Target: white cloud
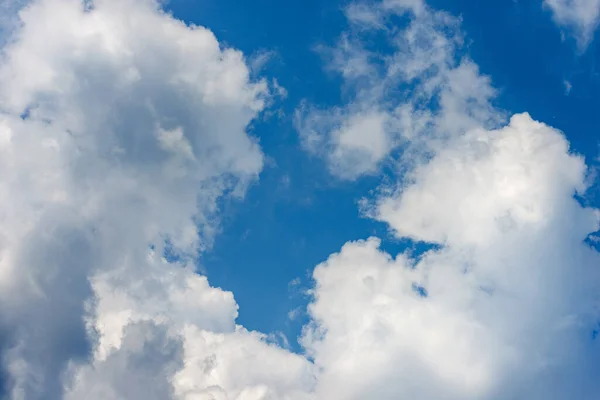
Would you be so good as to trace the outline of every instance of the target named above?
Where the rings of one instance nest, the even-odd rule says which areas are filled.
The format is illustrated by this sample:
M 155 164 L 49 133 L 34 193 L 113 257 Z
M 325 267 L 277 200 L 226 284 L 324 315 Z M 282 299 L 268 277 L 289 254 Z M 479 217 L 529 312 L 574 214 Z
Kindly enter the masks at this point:
M 461 53 L 463 40 L 459 19 L 443 12 L 432 10 L 420 1 L 384 1 L 374 5 L 369 3 L 355 3 L 346 10 L 351 29 L 342 35 L 336 47 L 322 50 L 327 62 L 327 67 L 339 73 L 344 79 L 344 91 L 347 101 L 345 106 L 324 109 L 306 104 L 296 112 L 296 125 L 305 147 L 311 152 L 325 158 L 332 173 L 344 179 L 355 179 L 364 174 L 376 173 L 381 163 L 389 159 L 396 149 L 403 148 L 405 152 L 426 153 L 434 142 L 475 127 L 494 127 L 503 120 L 503 114 L 489 105 L 495 94 L 488 78 L 480 74 L 477 65 Z M 391 49 L 391 53 L 383 53 L 369 44 L 371 35 L 382 35 Z M 393 16 L 407 16 L 409 22 L 399 27 L 394 26 Z
M 331 141 L 334 146 L 334 150 L 330 156 L 330 161 L 341 174 L 346 174 L 350 176 L 355 176 L 364 172 L 371 172 L 375 165 L 388 153 L 390 144 L 386 132 L 387 117 L 385 113 L 375 112 L 370 112 L 367 114 L 359 114 L 350 116 L 339 129 L 331 132 Z M 366 135 L 369 140 L 364 140 Z
M 193 261 L 210 243 L 218 224 L 217 200 L 226 194 L 240 197 L 262 169 L 263 155 L 247 128 L 279 87 L 253 80 L 242 53 L 223 48 L 208 29 L 187 26 L 162 12 L 154 0 L 98 0 L 85 8 L 79 0 L 37 0 L 21 12 L 21 26 L 4 48 L 0 69 L 0 346 L 4 388 L 9 399 L 340 400 L 418 398 L 426 399 L 591 398 L 597 393 L 598 345 L 590 339 L 598 320 L 598 254 L 582 243 L 587 234 L 598 229 L 598 212 L 581 206 L 572 195 L 586 190 L 584 159 L 571 154 L 563 134 L 522 114 L 497 130 L 504 115 L 489 105 L 495 91 L 471 60 L 460 55 L 462 39 L 457 18 L 429 9 L 419 0 L 387 0 L 372 6 L 356 5 L 348 12 L 354 28 L 330 54 L 330 65 L 344 75 L 351 96 L 346 106 L 321 111 L 307 105 L 297 118 L 306 146 L 327 159 L 333 173 L 349 180 L 375 171 L 385 159 L 405 172 L 394 187 L 370 202 L 372 215 L 390 226 L 395 235 L 439 244 L 418 259 L 404 254 L 393 257 L 379 249 L 379 238 L 349 243 L 314 270 L 315 287 L 302 342 L 309 356 L 297 355 L 273 343 L 271 337 L 236 326 L 237 306 L 232 293 L 210 286 L 208 279 L 195 273 Z M 362 37 L 385 32 L 394 51 L 389 57 L 372 52 Z M 403 31 L 391 32 L 388 17 L 403 13 L 411 19 Z M 181 260 L 171 264 L 162 257 L 167 239 Z M 391 160 L 391 152 L 402 147 L 401 155 Z
M 218 222 L 216 200 L 226 193 L 240 197 L 262 169 L 263 156 L 255 140 L 246 133 L 249 122 L 262 110 L 271 90 L 264 81 L 252 81 L 242 53 L 222 47 L 211 32 L 201 27 L 189 27 L 162 12 L 154 0 L 98 0 L 90 5 L 77 0 L 37 0 L 19 12 L 20 22 L 4 49 L 0 70 L 0 277 L 0 347 L 5 393 L 9 399 L 203 399 L 211 391 L 221 398 L 248 400 L 293 393 L 311 385 L 310 362 L 265 342 L 266 338 L 236 327 L 237 306 L 231 293 L 210 286 L 205 277 L 195 274 L 193 263 L 198 250 L 209 246 Z M 170 241 L 182 262 L 170 265 L 162 257 L 165 240 Z M 204 368 L 210 359 L 215 368 Z
M 553 18 L 557 25 L 572 30 L 577 41 L 578 47 L 582 50 L 586 48 L 593 39 L 595 31 L 600 21 L 600 0 L 544 0 L 544 5 L 551 10 Z
M 552 208 L 565 201 L 570 202 L 575 190 L 582 192 L 584 188 L 583 178 L 585 166 L 582 159 L 568 156 L 568 145 L 564 138 L 543 125 L 532 121 L 527 114 L 513 116 L 509 125 L 501 130 L 491 132 L 479 130 L 470 131 L 452 140 L 431 162 L 411 173 L 407 179 L 421 184 L 400 189 L 401 195 L 384 199 L 378 206 L 378 218 L 389 222 L 399 235 L 430 242 L 447 243 L 457 242 L 481 245 L 492 242 L 499 236 L 505 235 L 505 229 L 524 223 L 542 223 L 549 221 L 556 211 Z M 415 207 L 421 207 L 429 211 L 413 213 Z M 544 183 L 551 180 L 555 182 L 554 187 Z
M 524 115 L 514 115 L 509 125 L 497 131 L 474 130 L 454 138 L 430 161 L 417 167 L 395 193 L 383 196 L 377 203 L 376 215 L 393 229 L 397 236 L 441 244 L 440 250 L 432 250 L 417 259 L 401 254 L 395 258 L 378 249 L 380 239 L 349 243 L 315 270 L 314 302 L 308 307 L 313 323 L 303 341 L 321 372 L 317 388 L 318 398 L 353 399 L 443 398 L 448 399 L 571 398 L 594 399 L 599 389 L 595 373 L 600 366 L 600 347 L 590 339 L 598 321 L 598 294 L 600 255 L 582 242 L 590 232 L 598 230 L 598 211 L 581 206 L 572 195 L 585 189 L 585 165 L 582 158 L 569 153 L 568 145 L 561 133 Z
M 352 32 L 343 36 L 328 64 L 339 71 L 351 95 L 345 107 L 319 110 L 306 105 L 298 114 L 298 128 L 307 148 L 328 160 L 332 172 L 345 180 L 376 171 L 378 163 L 388 160 L 400 171 L 395 187 L 381 187 L 379 198 L 364 201 L 367 214 L 385 223 L 397 237 L 433 245 L 431 250 L 416 257 L 404 254 L 393 257 L 379 249 L 380 238 L 349 243 L 314 270 L 314 300 L 309 307 L 310 322 L 302 341 L 320 372 L 315 395 L 320 399 L 430 399 L 595 398 L 599 389 L 595 373 L 600 368 L 598 344 L 591 338 L 600 318 L 597 308 L 600 256 L 583 242 L 590 233 L 598 230 L 599 211 L 583 207 L 573 196 L 586 193 L 587 171 L 583 158 L 570 153 L 567 141 L 559 131 L 531 119 L 527 114 L 514 115 L 504 127 L 501 123 L 506 115 L 491 104 L 495 91 L 474 62 L 461 55 L 462 39 L 457 19 L 424 7 L 389 10 L 385 1 L 374 8 L 363 3 L 351 7 Z M 395 52 L 390 56 L 381 55 L 364 46 L 374 28 L 379 33 L 395 32 L 385 21 L 399 10 L 410 15 L 408 26 L 390 36 Z M 351 144 L 364 143 L 363 168 L 357 160 L 339 163 L 343 148 L 338 138 L 341 127 L 353 126 Z M 385 115 L 388 152 L 398 147 L 400 155 L 383 154 L 374 146 L 372 124 L 357 125 L 371 115 Z

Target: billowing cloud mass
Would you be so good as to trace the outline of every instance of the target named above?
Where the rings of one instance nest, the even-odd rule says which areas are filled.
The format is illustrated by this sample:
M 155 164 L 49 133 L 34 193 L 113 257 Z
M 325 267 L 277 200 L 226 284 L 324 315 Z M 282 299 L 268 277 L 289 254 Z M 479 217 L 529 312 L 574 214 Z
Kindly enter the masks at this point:
M 39 0 L 20 11 L 18 27 L 3 50 L 0 72 L 0 252 L 0 343 L 5 395 L 10 399 L 226 399 L 253 399 L 294 393 L 297 387 L 311 384 L 308 361 L 266 343 L 265 338 L 236 326 L 237 306 L 230 292 L 210 287 L 206 278 L 193 272 L 197 252 L 209 246 L 218 220 L 216 202 L 222 195 L 241 196 L 261 170 L 263 156 L 255 140 L 247 132 L 248 124 L 263 108 L 270 94 L 266 81 L 251 82 L 242 53 L 221 47 L 212 33 L 204 28 L 187 26 L 162 12 L 153 0 Z M 166 242 L 178 256 L 179 262 L 171 265 L 162 258 Z
M 574 35 L 580 50 L 585 49 L 592 40 L 597 27 L 600 22 L 600 0 L 544 0 L 544 5 L 550 9 L 554 21 L 560 26 L 569 29 Z
M 4 47 L 0 66 L 0 396 L 11 400 L 148 399 L 218 400 L 509 399 L 595 399 L 600 389 L 596 373 L 600 368 L 598 297 L 600 256 L 583 241 L 598 228 L 599 213 L 573 197 L 586 195 L 587 169 L 583 158 L 571 153 L 564 134 L 521 113 L 507 120 L 491 103 L 496 90 L 463 51 L 459 20 L 415 0 L 386 0 L 375 4 L 357 3 L 346 9 L 351 28 L 326 55 L 330 66 L 344 75 L 348 104 L 329 109 L 304 104 L 296 118 L 306 148 L 327 160 L 331 172 L 344 180 L 376 173 L 384 162 L 399 170 L 397 182 L 364 203 L 365 213 L 387 224 L 396 236 L 433 245 L 427 253 L 390 255 L 380 249 L 380 238 L 350 242 L 315 269 L 308 323 L 300 340 L 306 354 L 296 354 L 273 343 L 267 335 L 236 325 L 238 309 L 232 293 L 211 286 L 207 278 L 195 272 L 195 261 L 210 245 L 218 226 L 218 201 L 225 196 L 241 197 L 262 170 L 263 154 L 248 128 L 270 101 L 273 87 L 266 81 L 253 81 L 242 53 L 221 46 L 210 30 L 186 25 L 161 11 L 156 0 L 37 0 L 23 8 Z M 393 53 L 381 55 L 367 45 L 369 37 L 383 35 Z M 394 27 L 392 18 L 401 16 L 406 25 Z M 165 248 L 177 256 L 165 260 Z
M 389 224 L 397 236 L 439 245 L 439 249 L 430 251 L 417 258 L 404 254 L 393 257 L 378 249 L 380 239 L 350 243 L 315 270 L 315 301 L 309 309 L 315 324 L 305 339 L 317 365 L 324 370 L 318 385 L 320 398 L 363 399 L 367 398 L 390 399 L 499 399 L 596 398 L 598 392 L 597 373 L 600 363 L 600 347 L 591 339 L 598 322 L 597 310 L 600 256 L 583 242 L 588 234 L 598 229 L 598 212 L 581 206 L 572 195 L 585 189 L 585 167 L 582 158 L 569 154 L 568 145 L 561 133 L 524 115 L 513 115 L 509 125 L 497 131 L 473 130 L 453 139 L 427 163 L 417 167 L 395 193 L 379 198 L 373 211 L 377 218 Z
M 506 114 L 491 105 L 495 92 L 489 81 L 461 51 L 462 37 L 458 20 L 442 12 L 436 12 L 417 1 L 383 1 L 378 6 L 354 5 L 347 10 L 351 27 L 332 51 L 329 66 L 342 74 L 350 95 L 346 106 L 325 109 L 304 105 L 297 116 L 300 134 L 308 149 L 325 158 L 333 174 L 346 179 L 376 172 L 382 162 L 401 170 L 396 185 L 382 187 L 377 198 L 364 201 L 364 212 L 388 225 L 396 237 L 429 244 L 431 249 L 423 254 L 390 255 L 379 249 L 380 239 L 352 242 L 315 269 L 314 301 L 308 308 L 313 323 L 307 327 L 303 342 L 321 373 L 317 386 L 318 398 L 359 399 L 500 399 L 597 398 L 597 372 L 600 367 L 600 349 L 597 341 L 600 256 L 584 242 L 590 233 L 598 231 L 599 211 L 583 206 L 574 196 L 585 195 L 588 179 L 584 158 L 571 153 L 564 134 L 523 114 L 514 115 L 504 124 Z M 391 45 L 393 55 L 374 54 L 365 44 L 369 38 L 383 35 Z M 390 21 L 395 16 L 409 17 L 406 26 L 398 30 Z

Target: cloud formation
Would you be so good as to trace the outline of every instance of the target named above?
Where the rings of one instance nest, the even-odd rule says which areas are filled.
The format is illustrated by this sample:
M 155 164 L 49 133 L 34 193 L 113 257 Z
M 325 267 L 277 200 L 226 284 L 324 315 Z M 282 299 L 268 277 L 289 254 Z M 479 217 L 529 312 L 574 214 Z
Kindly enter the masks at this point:
M 438 245 L 419 257 L 405 253 L 394 257 L 378 249 L 379 238 L 350 243 L 315 270 L 315 301 L 308 307 L 314 323 L 304 340 L 323 373 L 318 382 L 319 398 L 359 399 L 438 398 L 452 399 L 569 398 L 594 399 L 599 389 L 594 373 L 600 365 L 598 344 L 591 339 L 598 322 L 598 286 L 600 255 L 583 242 L 589 233 L 598 230 L 598 210 L 582 207 L 572 194 L 585 190 L 585 165 L 581 158 L 569 153 L 568 144 L 561 133 L 522 114 L 513 116 L 507 126 L 496 131 L 474 130 L 454 138 L 428 162 L 415 168 L 393 193 L 376 200 L 374 215 L 388 224 L 397 236 Z
M 585 49 L 593 39 L 596 30 L 600 21 L 600 0 L 544 0 L 544 5 L 550 9 L 553 18 L 557 25 L 571 30 L 574 35 L 580 50 Z
M 346 399 L 422 399 L 595 398 L 599 388 L 593 373 L 600 367 L 597 337 L 600 256 L 584 242 L 589 234 L 598 230 L 599 211 L 583 206 L 574 196 L 585 196 L 588 170 L 582 157 L 572 154 L 562 133 L 521 113 L 504 122 L 506 113 L 491 104 L 495 93 L 489 79 L 479 73 L 477 65 L 463 54 L 459 20 L 416 1 L 383 1 L 374 6 L 369 3 L 354 3 L 347 12 L 351 27 L 330 54 L 328 66 L 340 72 L 349 94 L 346 106 L 324 109 L 305 105 L 298 114 L 298 128 L 308 150 L 325 158 L 332 173 L 345 180 L 376 172 L 383 162 L 399 172 L 395 185 L 380 188 L 380 196 L 363 202 L 366 214 L 387 224 L 396 237 L 426 244 L 432 249 L 422 254 L 390 255 L 379 249 L 381 238 L 349 243 L 314 270 L 314 300 L 308 308 L 312 320 L 302 341 L 320 371 L 316 397 Z M 367 44 L 382 36 L 392 49 L 392 54 L 374 54 Z
M 208 29 L 188 26 L 164 13 L 154 0 L 98 0 L 92 3 L 75 0 L 38 0 L 21 10 L 16 29 L 4 48 L 0 70 L 0 200 L 1 204 L 0 245 L 0 347 L 5 395 L 11 399 L 104 399 L 229 398 L 250 399 L 281 391 L 292 393 L 307 380 L 302 377 L 312 367 L 306 360 L 268 344 L 265 337 L 236 327 L 237 306 L 231 293 L 209 286 L 206 277 L 196 275 L 194 264 L 199 250 L 209 247 L 218 222 L 217 201 L 221 196 L 241 196 L 262 169 L 263 157 L 255 139 L 248 134 L 248 125 L 263 109 L 270 90 L 266 81 L 251 81 L 242 53 L 222 47 Z M 179 261 L 171 264 L 162 257 L 167 242 Z
M 296 125 L 305 148 L 326 160 L 331 173 L 343 179 L 355 179 L 363 175 L 377 173 L 383 163 L 391 162 L 399 149 L 417 160 L 434 146 L 454 135 L 476 127 L 495 127 L 504 120 L 504 114 L 490 105 L 496 93 L 488 77 L 480 73 L 477 65 L 465 54 L 460 19 L 442 11 L 433 10 L 420 1 L 385 1 L 373 3 L 354 2 L 346 11 L 349 27 L 334 47 L 320 49 L 328 67 L 343 77 L 346 105 L 323 109 L 314 105 L 305 105 L 297 110 Z M 381 52 L 381 47 L 389 47 L 391 52 Z
M 491 104 L 496 91 L 463 51 L 459 19 L 414 0 L 387 0 L 377 3 L 355 3 L 346 10 L 350 28 L 335 47 L 324 52 L 329 66 L 344 76 L 347 104 L 327 110 L 305 104 L 296 117 L 306 148 L 325 158 L 332 173 L 346 180 L 377 172 L 384 162 L 399 170 L 397 182 L 363 205 L 369 215 L 387 224 L 396 236 L 433 245 L 427 253 L 390 255 L 380 249 L 380 238 L 349 243 L 314 269 L 309 318 L 300 341 L 307 354 L 295 354 L 273 343 L 269 336 L 235 324 L 238 308 L 232 293 L 211 286 L 207 277 L 196 274 L 194 262 L 210 245 L 218 226 L 218 199 L 242 195 L 262 170 L 263 155 L 248 126 L 263 111 L 277 85 L 254 79 L 241 52 L 221 46 L 210 30 L 186 25 L 163 12 L 155 0 L 36 0 L 21 11 L 15 30 L 3 49 L 0 70 L 0 342 L 3 395 L 10 399 L 338 400 L 566 398 L 593 399 L 598 392 L 599 346 L 597 340 L 599 255 L 583 241 L 598 228 L 599 213 L 573 197 L 585 194 L 587 169 L 583 158 L 571 153 L 564 134 L 521 113 L 508 119 Z M 379 53 L 367 43 L 376 36 L 388 45 L 392 53 Z M 164 259 L 165 248 L 177 257 Z

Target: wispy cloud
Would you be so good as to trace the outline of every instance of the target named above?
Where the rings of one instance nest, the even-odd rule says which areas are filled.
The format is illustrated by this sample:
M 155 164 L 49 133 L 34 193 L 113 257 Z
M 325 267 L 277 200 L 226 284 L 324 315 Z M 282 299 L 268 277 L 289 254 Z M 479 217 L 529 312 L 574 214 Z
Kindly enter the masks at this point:
M 442 140 L 472 128 L 496 126 L 503 120 L 503 114 L 490 105 L 496 93 L 488 77 L 480 73 L 477 65 L 465 54 L 459 19 L 443 12 L 432 10 L 420 1 L 395 2 L 389 1 L 375 4 L 355 3 L 348 8 L 349 31 L 343 34 L 336 46 L 321 50 L 329 68 L 343 76 L 347 103 L 342 106 L 327 108 L 306 104 L 297 111 L 296 124 L 304 145 L 308 150 L 325 158 L 332 173 L 345 179 L 354 179 L 364 174 L 373 174 L 400 147 L 406 152 L 428 153 L 435 140 Z M 394 17 L 404 17 L 404 23 L 398 26 Z M 390 52 L 380 52 L 383 47 L 389 48 Z
M 574 36 L 580 51 L 584 51 L 593 39 L 594 35 L 600 21 L 600 0 L 544 0 L 544 5 L 552 12 L 552 16 L 555 22 L 561 27 L 569 30 Z

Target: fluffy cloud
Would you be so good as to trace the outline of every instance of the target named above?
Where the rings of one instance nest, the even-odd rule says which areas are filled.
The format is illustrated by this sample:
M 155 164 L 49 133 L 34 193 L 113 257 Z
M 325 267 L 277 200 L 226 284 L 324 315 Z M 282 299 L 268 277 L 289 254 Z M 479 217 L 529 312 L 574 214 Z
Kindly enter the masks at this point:
M 583 157 L 572 154 L 562 133 L 523 114 L 515 115 L 504 125 L 505 113 L 492 107 L 494 90 L 472 61 L 462 55 L 459 20 L 432 10 L 419 1 L 383 1 L 374 6 L 362 3 L 352 5 L 347 12 L 351 29 L 329 53 L 328 66 L 340 72 L 351 95 L 346 106 L 323 110 L 305 105 L 298 115 L 299 131 L 308 149 L 326 158 L 333 173 L 346 180 L 375 172 L 384 161 L 399 171 L 396 185 L 381 188 L 379 197 L 364 201 L 366 214 L 387 224 L 397 238 L 427 245 L 432 250 L 419 254 L 390 255 L 379 249 L 380 238 L 351 242 L 315 269 L 314 301 L 308 306 L 311 319 L 302 342 L 321 373 L 316 388 L 317 398 L 354 399 L 422 399 L 595 398 L 599 388 L 593 372 L 600 369 L 597 336 L 600 256 L 584 242 L 588 235 L 598 230 L 599 211 L 585 207 L 573 196 L 586 194 L 587 170 Z M 392 46 L 392 55 L 377 54 L 365 44 L 375 35 L 384 35 Z M 389 20 L 401 14 L 410 21 L 396 30 Z
M 375 204 L 374 214 L 391 227 L 397 236 L 438 245 L 418 258 L 405 253 L 394 257 L 378 249 L 379 239 L 350 243 L 315 270 L 315 301 L 308 307 L 314 322 L 303 341 L 323 372 L 317 386 L 319 398 L 358 399 L 422 398 L 426 399 L 595 398 L 599 388 L 594 373 L 600 366 L 600 348 L 592 338 L 598 322 L 599 254 L 583 242 L 588 234 L 598 229 L 598 211 L 583 207 L 572 195 L 585 190 L 586 169 L 582 158 L 569 153 L 568 144 L 561 133 L 524 115 L 514 115 L 507 126 L 495 131 L 473 130 L 452 139 L 447 147 L 409 174 L 394 193 L 382 196 Z
M 198 251 L 208 247 L 218 222 L 216 203 L 222 195 L 241 196 L 262 169 L 262 153 L 247 127 L 268 101 L 269 89 L 265 81 L 251 81 L 242 53 L 222 48 L 212 33 L 204 28 L 187 26 L 162 12 L 154 0 L 38 0 L 23 8 L 14 22 L 17 27 L 3 49 L 0 71 L 0 252 L 0 331 L 4 393 L 11 399 L 115 399 L 186 398 L 261 399 L 311 384 L 309 362 L 267 343 L 266 338 L 236 327 L 237 306 L 231 293 L 210 286 L 205 278 L 195 273 L 193 264 Z M 166 242 L 178 256 L 178 264 L 167 263 L 162 257 Z
M 586 192 L 585 160 L 571 153 L 563 134 L 522 114 L 501 126 L 505 115 L 490 104 L 495 89 L 462 52 L 459 20 L 415 0 L 388 0 L 375 4 L 354 4 L 346 10 L 352 28 L 327 55 L 329 65 L 343 74 L 350 97 L 346 105 L 326 110 L 305 105 L 297 119 L 306 147 L 326 158 L 333 173 L 348 180 L 374 172 L 386 161 L 402 172 L 396 185 L 365 204 L 371 216 L 388 224 L 396 236 L 435 245 L 425 254 L 392 256 L 379 249 L 380 239 L 351 242 L 315 269 L 309 322 L 300 341 L 308 354 L 297 355 L 274 344 L 268 336 L 236 325 L 237 306 L 232 293 L 211 286 L 207 278 L 195 273 L 194 260 L 209 246 L 218 224 L 218 200 L 224 196 L 241 196 L 262 170 L 263 155 L 248 127 L 269 102 L 269 83 L 252 79 L 242 53 L 222 47 L 208 29 L 187 26 L 162 12 L 155 0 L 36 0 L 22 10 L 1 56 L 0 71 L 0 346 L 3 395 L 10 399 L 83 399 L 281 400 L 571 398 L 592 399 L 597 392 L 598 344 L 594 339 L 598 318 L 598 254 L 582 241 L 598 227 L 598 211 L 583 206 L 572 196 Z M 371 36 L 384 35 L 394 52 L 385 56 L 366 45 Z M 391 20 L 401 15 L 407 23 L 402 29 L 392 30 Z M 176 254 L 176 261 L 164 259 L 165 248 Z
M 552 13 L 554 21 L 560 26 L 565 27 L 573 31 L 580 49 L 584 49 L 590 42 L 593 39 L 594 33 L 600 21 L 600 0 L 544 0 L 544 5 L 550 9 Z
M 385 1 L 377 3 L 353 3 L 346 11 L 349 23 L 349 31 L 343 34 L 335 47 L 321 49 L 328 68 L 340 74 L 344 81 L 345 105 L 331 108 L 323 108 L 306 104 L 297 111 L 296 125 L 304 145 L 309 151 L 324 158 L 333 174 L 344 179 L 355 179 L 365 174 L 375 174 L 383 163 L 392 159 L 399 148 L 416 160 L 450 136 L 477 127 L 495 127 L 504 120 L 504 114 L 489 104 L 496 94 L 487 76 L 481 75 L 476 64 L 467 57 L 462 49 L 463 39 L 459 19 L 444 12 L 432 10 L 420 0 L 409 1 Z M 379 51 L 382 42 L 392 50 L 388 53 Z M 407 22 L 398 24 L 398 16 Z

